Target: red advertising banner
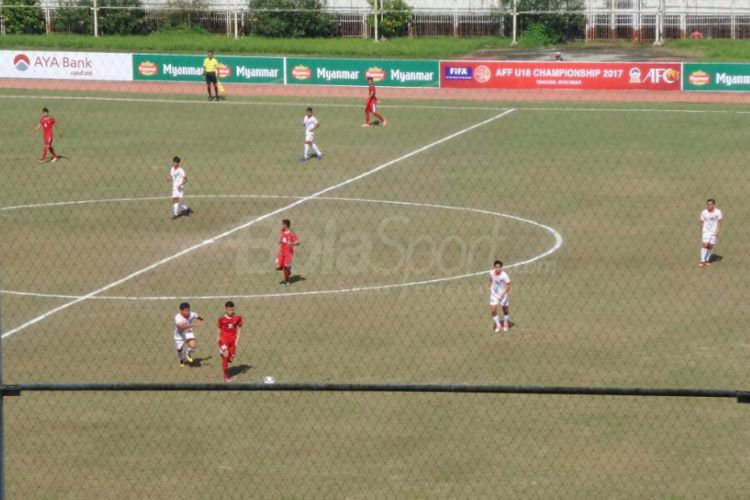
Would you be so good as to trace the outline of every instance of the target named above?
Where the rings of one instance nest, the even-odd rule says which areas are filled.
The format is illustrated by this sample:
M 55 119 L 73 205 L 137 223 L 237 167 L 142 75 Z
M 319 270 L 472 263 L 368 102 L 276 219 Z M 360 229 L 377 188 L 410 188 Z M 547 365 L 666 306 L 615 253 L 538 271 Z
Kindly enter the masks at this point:
M 605 89 L 680 90 L 681 82 L 681 63 L 630 63 L 554 62 L 476 61 L 440 61 L 441 88 L 462 88 L 519 89 L 589 89 L 600 90 Z

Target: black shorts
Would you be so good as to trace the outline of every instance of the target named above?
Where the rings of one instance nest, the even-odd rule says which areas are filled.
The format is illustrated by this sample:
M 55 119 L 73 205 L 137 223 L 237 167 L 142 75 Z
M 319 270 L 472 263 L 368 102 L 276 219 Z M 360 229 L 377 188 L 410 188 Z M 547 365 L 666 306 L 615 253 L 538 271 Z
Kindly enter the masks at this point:
M 205 75 L 206 83 L 212 83 L 216 84 L 217 82 L 217 76 L 215 72 L 211 72 L 213 73 L 206 73 Z

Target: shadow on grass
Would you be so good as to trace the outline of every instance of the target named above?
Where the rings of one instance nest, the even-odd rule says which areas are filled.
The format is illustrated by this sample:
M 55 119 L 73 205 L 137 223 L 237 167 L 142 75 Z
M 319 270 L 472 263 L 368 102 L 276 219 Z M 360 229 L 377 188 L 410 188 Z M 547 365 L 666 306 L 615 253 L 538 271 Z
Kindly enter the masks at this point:
M 211 356 L 203 357 L 203 358 L 195 357 L 193 358 L 193 362 L 188 364 L 189 367 L 194 368 L 199 368 L 202 366 L 203 362 L 211 359 L 213 358 Z
M 241 364 L 236 366 L 231 366 L 229 369 L 229 374 L 231 377 L 235 377 L 242 374 L 247 373 L 252 367 L 252 365 L 245 364 Z

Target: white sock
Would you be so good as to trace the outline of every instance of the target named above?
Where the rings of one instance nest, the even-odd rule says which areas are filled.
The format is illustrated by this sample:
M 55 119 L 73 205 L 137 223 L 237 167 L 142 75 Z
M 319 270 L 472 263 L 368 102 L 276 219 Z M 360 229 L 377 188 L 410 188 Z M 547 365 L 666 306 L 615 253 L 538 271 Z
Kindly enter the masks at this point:
M 711 248 L 707 249 L 706 250 L 706 262 L 709 262 L 711 258 L 713 251 L 713 249 Z
M 309 146 L 306 142 L 304 146 L 304 153 L 303 157 L 306 158 L 308 157 L 309 151 Z
M 179 203 L 179 210 L 184 211 L 188 208 L 185 203 L 181 200 Z
M 179 214 L 179 203 L 174 203 L 173 206 L 173 215 L 176 216 Z
M 510 319 L 510 315 L 505 315 L 504 317 L 504 321 L 508 323 L 510 323 L 511 317 Z
M 313 142 L 312 147 L 315 153 L 319 156 L 323 155 L 322 154 L 320 150 L 316 144 L 314 143 Z
M 701 251 L 701 262 L 706 262 L 707 260 L 707 255 L 708 251 L 706 248 L 702 248 Z
M 493 321 L 495 325 L 500 325 L 500 321 L 499 316 L 493 316 Z

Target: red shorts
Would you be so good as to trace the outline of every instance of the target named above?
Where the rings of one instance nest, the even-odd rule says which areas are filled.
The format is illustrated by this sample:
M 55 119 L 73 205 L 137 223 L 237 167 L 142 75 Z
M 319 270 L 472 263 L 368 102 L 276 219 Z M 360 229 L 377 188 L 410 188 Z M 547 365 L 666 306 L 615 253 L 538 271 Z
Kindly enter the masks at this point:
M 366 112 L 370 112 L 374 113 L 378 111 L 376 109 L 377 103 L 377 99 L 375 98 L 371 98 L 373 99 L 369 99 L 366 105 Z
M 46 135 L 43 139 L 43 144 L 48 147 L 52 145 L 53 139 L 53 137 L 51 136 L 47 137 Z
M 225 346 L 230 358 L 234 358 L 236 351 L 236 337 L 220 337 L 219 342 L 220 351 Z
M 293 260 L 293 254 L 279 254 L 276 260 L 276 270 L 280 270 L 284 268 L 291 268 Z

